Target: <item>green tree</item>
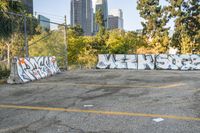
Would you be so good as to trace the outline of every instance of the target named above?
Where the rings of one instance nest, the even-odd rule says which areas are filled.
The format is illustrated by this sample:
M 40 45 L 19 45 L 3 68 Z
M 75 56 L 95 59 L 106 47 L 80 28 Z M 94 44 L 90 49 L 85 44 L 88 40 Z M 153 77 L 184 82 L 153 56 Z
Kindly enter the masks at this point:
M 47 32 L 42 30 L 38 27 L 37 30 L 40 34 L 38 34 L 34 35 L 30 42 L 29 41 L 30 44 L 35 43 L 30 48 L 30 55 L 33 56 L 56 56 L 58 61 L 58 65 L 61 67 L 64 67 L 65 55 L 66 57 L 65 53 L 64 34 L 64 28 L 63 26 L 59 26 L 59 28 L 55 30 Z M 68 27 L 67 30 L 67 34 L 68 52 L 68 63 L 70 66 L 74 66 L 79 64 L 78 59 L 78 57 L 80 57 L 81 50 L 84 46 L 84 40 L 82 29 L 78 27 Z M 44 37 L 47 37 L 41 40 L 40 39 Z M 41 41 L 36 41 L 39 40 Z M 36 43 L 33 42 L 38 42 Z
M 0 2 L 1 3 L 0 6 L 0 21 L 1 19 L 0 24 L 0 38 L 9 38 L 12 34 L 14 32 L 17 30 L 18 32 L 19 26 L 23 25 L 21 23 L 23 18 L 22 18 L 18 16 L 12 15 L 8 13 L 7 12 L 7 11 L 17 13 L 21 13 L 21 15 L 24 11 L 24 6 L 21 2 L 15 1 L 11 1 L 4 0 Z
M 168 17 L 166 12 L 165 14 L 165 8 L 160 5 L 159 0 L 138 0 L 137 4 L 137 9 L 139 10 L 141 18 L 142 17 L 146 21 L 142 22 L 143 29 L 143 33 L 149 37 L 154 37 L 158 35 L 158 33 L 166 32 L 165 31 L 169 29 L 165 27 L 168 21 Z
M 82 49 L 84 45 L 83 40 L 84 42 L 83 37 L 84 36 L 80 36 L 76 34 L 72 34 L 77 31 L 72 30 L 74 29 L 69 29 L 68 32 L 68 56 L 69 65 L 73 66 L 77 66 L 79 64 L 78 59 L 78 57 L 80 53 L 80 49 Z
M 109 31 L 109 37 L 106 43 L 107 44 L 107 48 L 110 54 L 127 54 L 128 51 L 126 50 L 130 47 L 126 44 L 125 39 L 125 33 L 126 35 L 125 31 L 116 29 L 114 30 Z
M 114 30 L 109 31 L 109 37 L 106 43 L 107 44 L 107 48 L 110 54 L 132 54 L 137 52 L 137 49 L 141 47 L 146 45 L 146 43 L 142 37 L 143 36 L 141 36 L 134 32 L 125 32 L 124 30 L 116 29 Z
M 103 13 L 101 9 L 97 10 L 95 17 L 95 20 L 98 26 L 98 31 L 99 29 L 98 33 L 100 36 L 104 34 L 105 32 L 104 18 Z
M 166 12 L 166 6 L 161 6 L 161 3 L 160 5 L 159 0 L 138 0 L 137 4 L 137 9 L 139 10 L 140 14 L 140 15 L 144 20 L 144 22 L 142 22 L 143 30 L 143 35 L 147 36 L 148 39 L 152 41 L 149 41 L 149 44 L 151 47 L 156 49 L 156 53 L 162 53 L 166 52 L 170 41 L 170 39 L 168 36 L 169 32 L 168 34 L 169 27 L 168 29 L 166 26 L 169 20 L 168 12 Z
M 175 19 L 175 32 L 173 36 L 172 43 L 172 45 L 176 46 L 178 42 L 178 48 L 180 49 L 181 53 L 191 53 L 194 48 L 198 49 L 200 41 L 200 10 L 199 6 L 200 0 L 168 0 L 170 4 L 168 8 L 168 10 L 170 13 L 170 17 Z M 187 40 L 187 44 L 183 41 L 181 40 Z
M 94 44 L 95 44 L 95 40 L 94 37 L 90 36 L 86 36 L 84 37 L 83 38 L 83 44 L 80 50 L 78 57 L 78 61 L 80 65 L 85 67 L 87 68 L 91 68 L 95 66 L 97 61 L 97 49 L 95 49 Z
M 55 30 L 53 31 L 48 32 L 44 31 L 40 31 L 42 32 L 39 34 L 34 35 L 29 43 L 30 44 L 34 44 L 29 47 L 30 56 L 56 56 L 58 61 L 59 66 L 63 67 L 64 65 L 64 52 L 65 54 L 64 41 L 63 30 Z M 41 39 L 42 38 L 44 39 Z M 38 41 L 39 40 L 41 41 Z M 36 42 L 38 43 L 35 43 Z
M 84 32 L 80 25 L 77 25 L 73 27 L 69 26 L 68 27 L 68 31 L 70 35 L 79 36 L 83 36 L 84 34 Z
M 35 28 L 38 24 L 37 20 L 29 14 L 25 14 L 25 7 L 22 2 L 17 1 L 3 0 L 0 3 L 0 28 L 0 48 L 1 54 L 0 52 L 1 60 L 3 60 L 7 59 L 8 63 L 7 63 L 9 68 L 10 60 L 13 56 L 24 56 L 24 16 L 22 15 L 26 15 L 27 17 L 27 22 L 26 20 L 27 28 L 27 32 L 29 36 L 30 34 L 29 38 L 31 38 L 31 34 L 32 35 L 36 33 Z M 11 13 L 14 13 L 21 14 L 21 16 L 15 15 Z
M 0 2 L 0 22 L 0 42 L 1 46 L 0 46 L 2 53 L 0 53 L 2 58 L 2 60 L 7 59 L 7 66 L 10 67 L 10 60 L 12 56 L 12 53 L 14 53 L 12 44 L 14 44 L 14 41 L 16 37 L 17 36 L 19 35 L 15 33 L 20 27 L 20 23 L 19 25 L 20 20 L 16 19 L 17 18 L 13 15 L 8 14 L 7 11 L 14 12 L 21 12 L 23 7 L 20 2 L 16 1 L 15 2 L 7 1 L 4 0 Z
M 101 9 L 97 10 L 95 17 L 95 20 L 98 26 L 97 25 L 98 32 L 94 38 L 95 40 L 94 45 L 93 45 L 98 52 L 99 54 L 108 53 L 108 48 L 107 50 L 106 42 L 109 36 L 104 24 L 105 24 L 104 22 L 104 18 L 103 13 Z
M 73 27 L 68 27 L 68 31 L 72 32 L 69 34 L 73 34 L 77 36 L 83 36 L 84 34 L 84 32 L 80 25 L 77 25 Z

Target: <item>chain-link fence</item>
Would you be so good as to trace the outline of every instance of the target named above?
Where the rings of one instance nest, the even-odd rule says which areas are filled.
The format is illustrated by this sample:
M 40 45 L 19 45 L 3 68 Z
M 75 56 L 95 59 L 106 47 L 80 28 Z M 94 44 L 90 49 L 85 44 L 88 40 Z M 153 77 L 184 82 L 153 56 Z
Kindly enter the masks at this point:
M 0 47 L 0 61 L 1 65 L 5 65 L 10 67 L 10 63 L 13 57 L 17 56 L 18 57 L 48 56 L 56 56 L 59 67 L 65 69 L 75 69 L 94 68 L 97 60 L 96 44 L 95 43 L 94 37 L 87 36 L 83 36 L 83 31 L 79 26 L 75 27 L 71 27 L 66 25 L 66 17 L 63 17 L 61 22 L 52 21 L 47 17 L 40 15 L 36 17 L 32 16 L 26 16 L 26 15 L 9 12 L 0 12 L 0 13 L 5 15 L 4 19 L 0 23 L 1 29 L 0 27 L 1 32 Z
M 21 57 L 44 56 L 56 56 L 58 61 L 59 66 L 62 68 L 66 68 L 67 66 L 67 39 L 66 26 L 64 16 L 63 19 L 63 24 L 61 23 L 52 22 L 51 20 L 44 16 L 40 15 L 37 17 L 32 16 L 28 16 L 11 12 L 0 12 L 1 19 L 0 22 L 0 27 L 1 25 L 0 32 L 0 62 L 1 66 L 7 65 L 5 66 L 10 67 L 10 63 L 11 59 L 15 56 Z

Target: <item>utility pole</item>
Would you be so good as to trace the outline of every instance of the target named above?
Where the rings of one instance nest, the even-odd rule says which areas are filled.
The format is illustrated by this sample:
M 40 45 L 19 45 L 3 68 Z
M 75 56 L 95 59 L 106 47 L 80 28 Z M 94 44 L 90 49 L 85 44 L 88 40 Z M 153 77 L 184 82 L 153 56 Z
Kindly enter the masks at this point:
M 26 21 L 27 21 L 26 15 L 24 15 L 24 43 L 25 49 L 26 57 L 29 57 L 29 53 L 28 42 L 27 29 L 27 25 Z
M 65 67 L 64 65 L 66 71 L 67 69 L 68 71 L 68 55 L 67 42 L 67 23 L 66 14 L 64 17 L 64 22 L 65 20 L 64 25 L 64 49 L 65 51 L 64 56 L 64 60 L 65 64 L 64 62 Z

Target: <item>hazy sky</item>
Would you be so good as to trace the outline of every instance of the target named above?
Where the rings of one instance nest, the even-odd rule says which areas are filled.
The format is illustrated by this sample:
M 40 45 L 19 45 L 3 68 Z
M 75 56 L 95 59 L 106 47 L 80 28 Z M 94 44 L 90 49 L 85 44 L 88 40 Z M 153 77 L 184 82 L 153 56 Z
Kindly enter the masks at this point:
M 37 13 L 45 16 L 51 19 L 51 21 L 62 23 L 64 15 L 66 15 L 68 23 L 70 23 L 70 0 L 33 0 L 34 2 L 34 12 L 38 12 Z M 113 9 L 122 9 L 124 17 L 124 29 L 127 30 L 133 30 L 140 29 L 142 28 L 141 23 L 142 19 L 140 18 L 139 13 L 136 8 L 137 4 L 137 0 L 108 0 L 108 10 Z M 93 0 L 93 5 L 95 2 L 95 0 Z

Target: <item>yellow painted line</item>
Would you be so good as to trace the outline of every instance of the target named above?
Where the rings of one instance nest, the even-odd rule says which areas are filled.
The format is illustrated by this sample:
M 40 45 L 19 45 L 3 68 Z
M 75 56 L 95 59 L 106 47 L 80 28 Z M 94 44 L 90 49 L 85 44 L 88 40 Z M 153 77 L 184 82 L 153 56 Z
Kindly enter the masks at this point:
M 158 86 L 146 86 L 140 85 L 142 86 L 128 85 L 112 84 L 95 84 L 79 83 L 75 84 L 74 82 L 74 84 L 68 83 L 60 83 L 63 84 L 70 86 L 82 86 L 97 87 L 109 87 L 124 88 L 148 88 L 161 89 L 165 89 L 177 87 L 185 85 L 184 83 L 177 83 L 168 85 Z M 55 83 L 50 82 L 48 83 L 31 83 L 34 84 L 38 85 L 45 84 L 43 85 L 55 84 L 59 84 L 55 82 Z
M 168 88 L 172 88 L 185 85 L 186 84 L 181 83 L 178 83 L 174 84 L 168 85 L 157 87 L 156 88 L 164 89 Z
M 26 127 L 23 125 L 16 125 L 18 126 L 7 127 L 9 128 L 0 129 L 0 133 L 10 132 L 14 130 L 18 130 L 18 129 Z
M 9 109 L 23 109 L 30 110 L 47 111 L 55 111 L 77 113 L 87 113 L 101 115 L 119 116 L 123 116 L 138 117 L 146 117 L 155 118 L 159 117 L 160 118 L 173 119 L 177 120 L 194 121 L 200 121 L 200 118 L 191 117 L 183 116 L 166 115 L 154 114 L 137 113 L 125 112 L 117 112 L 107 111 L 91 110 L 72 109 L 59 108 L 45 107 L 26 106 L 10 105 L 0 105 L 0 108 Z
M 193 91 L 192 89 L 191 92 L 195 93 L 199 91 L 200 91 L 200 88 L 197 89 L 196 87 Z

